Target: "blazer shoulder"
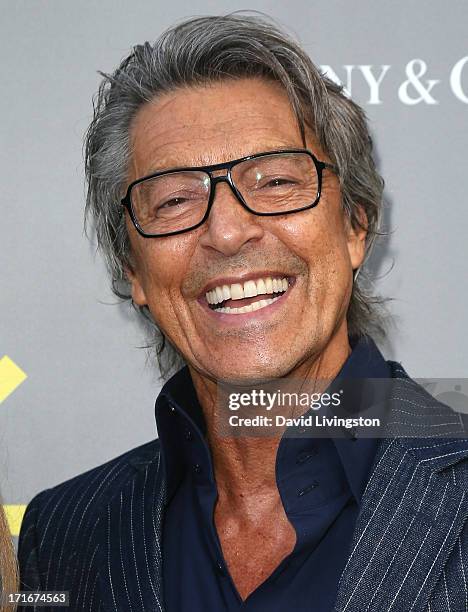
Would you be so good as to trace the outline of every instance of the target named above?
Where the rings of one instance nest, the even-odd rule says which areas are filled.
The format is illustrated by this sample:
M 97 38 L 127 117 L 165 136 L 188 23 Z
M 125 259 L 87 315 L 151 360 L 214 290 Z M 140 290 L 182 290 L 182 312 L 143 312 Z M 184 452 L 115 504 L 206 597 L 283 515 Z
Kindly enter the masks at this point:
M 21 529 L 20 541 L 34 522 L 34 528 L 44 533 L 48 531 L 50 525 L 59 519 L 63 521 L 67 517 L 74 520 L 78 515 L 83 523 L 87 516 L 96 516 L 100 511 L 115 495 L 120 493 L 127 483 L 151 466 L 158 467 L 160 442 L 156 439 L 130 450 L 100 465 L 61 483 L 36 495 L 28 505 Z
M 434 390 L 431 384 L 424 386 L 410 376 L 399 362 L 388 361 L 391 371 L 392 382 L 389 400 L 389 430 L 394 436 L 399 444 L 418 460 L 436 470 L 444 469 L 460 462 L 464 463 L 467 468 L 466 460 L 468 456 L 468 415 L 455 410 L 431 394 Z
M 28 506 L 22 523 L 18 551 L 22 589 L 27 590 L 68 590 L 76 587 L 75 578 L 80 576 L 80 568 L 85 567 L 91 568 L 95 559 L 96 546 L 105 531 L 105 524 L 107 519 L 106 508 L 110 507 L 115 497 L 128 495 L 128 490 L 136 486 L 145 487 L 149 480 L 154 487 L 159 473 L 159 441 L 155 440 L 129 451 L 103 464 L 36 495 Z

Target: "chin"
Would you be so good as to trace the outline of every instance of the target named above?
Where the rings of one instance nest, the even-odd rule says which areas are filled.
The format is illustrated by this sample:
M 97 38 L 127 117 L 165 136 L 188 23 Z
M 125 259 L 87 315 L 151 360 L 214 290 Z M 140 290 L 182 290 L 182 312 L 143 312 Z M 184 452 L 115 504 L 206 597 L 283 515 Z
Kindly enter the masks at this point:
M 222 364 L 218 362 L 204 368 L 205 372 L 213 379 L 220 382 L 224 381 L 226 382 L 230 381 L 243 382 L 252 384 L 261 382 L 267 380 L 287 376 L 294 366 L 285 364 L 279 364 L 277 360 L 273 363 L 240 363 L 238 359 L 236 362 L 227 361 Z

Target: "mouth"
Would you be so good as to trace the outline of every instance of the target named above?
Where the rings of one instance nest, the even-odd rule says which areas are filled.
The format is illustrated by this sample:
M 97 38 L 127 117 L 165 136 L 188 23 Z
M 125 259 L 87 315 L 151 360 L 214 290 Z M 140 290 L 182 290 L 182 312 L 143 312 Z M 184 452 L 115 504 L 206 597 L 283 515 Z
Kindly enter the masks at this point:
M 282 298 L 282 296 L 288 292 L 294 283 L 294 277 L 275 275 L 273 276 L 264 276 L 252 278 L 243 282 L 220 284 L 212 287 L 204 293 L 204 298 L 212 311 L 223 314 L 234 315 L 238 315 L 257 311 L 266 308 Z

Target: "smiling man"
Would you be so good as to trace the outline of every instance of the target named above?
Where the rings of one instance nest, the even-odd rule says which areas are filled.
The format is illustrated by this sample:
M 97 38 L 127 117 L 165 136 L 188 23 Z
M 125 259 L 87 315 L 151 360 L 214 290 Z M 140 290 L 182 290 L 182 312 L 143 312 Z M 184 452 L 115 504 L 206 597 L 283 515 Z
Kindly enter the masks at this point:
M 459 420 L 411 381 L 398 363 L 385 361 L 369 334 L 380 325 L 372 299 L 356 278 L 378 229 L 383 183 L 374 166 L 371 143 L 363 112 L 317 69 L 299 46 L 266 20 L 236 15 L 192 19 L 166 32 L 155 44 L 138 46 L 102 84 L 87 139 L 88 207 L 118 295 L 125 292 L 154 326 L 158 357 L 177 354 L 186 365 L 166 382 L 155 404 L 159 439 L 38 496 L 30 503 L 23 526 L 20 547 L 23 588 L 35 590 L 67 590 L 72 610 L 260 611 L 465 610 L 468 545 L 464 528 L 468 510 L 466 495 L 468 449 Z M 267 436 L 220 434 L 219 384 L 234 381 L 246 390 L 253 381 L 299 380 L 306 384 L 348 379 L 385 379 L 395 383 L 385 398 L 386 433 L 381 440 L 354 430 L 345 437 L 282 429 Z M 411 437 L 398 437 L 391 428 L 403 407 Z M 426 415 L 431 414 L 443 439 L 433 437 Z M 358 411 L 370 408 L 369 397 L 360 394 Z
M 148 306 L 156 322 L 187 362 L 202 405 L 211 406 L 218 379 L 300 375 L 335 374 L 349 354 L 346 313 L 352 289 L 353 271 L 363 263 L 366 229 L 353 227 L 343 214 L 338 174 L 308 127 L 303 138 L 286 93 L 278 84 L 254 77 L 180 87 L 145 105 L 134 118 L 130 132 L 133 156 L 129 171 L 130 186 L 126 201 L 134 220 L 126 220 L 133 259 L 128 269 L 133 301 L 140 306 Z M 156 233 L 163 236 L 150 240 L 145 237 Z

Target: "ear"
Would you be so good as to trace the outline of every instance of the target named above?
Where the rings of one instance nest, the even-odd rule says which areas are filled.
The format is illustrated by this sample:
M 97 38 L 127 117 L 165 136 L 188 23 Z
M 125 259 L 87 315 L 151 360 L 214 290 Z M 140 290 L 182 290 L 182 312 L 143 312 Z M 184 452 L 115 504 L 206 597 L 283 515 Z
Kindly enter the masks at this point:
M 138 273 L 129 267 L 125 267 L 125 274 L 131 286 L 131 293 L 132 301 L 139 306 L 143 306 L 147 305 L 147 301 L 145 292 L 143 286 L 142 282 L 140 280 Z
M 354 222 L 354 227 L 349 218 L 346 220 L 347 230 L 347 241 L 349 256 L 353 270 L 355 270 L 362 265 L 365 255 L 366 240 L 368 225 L 368 220 L 363 206 L 358 203 L 357 216 L 357 221 Z

